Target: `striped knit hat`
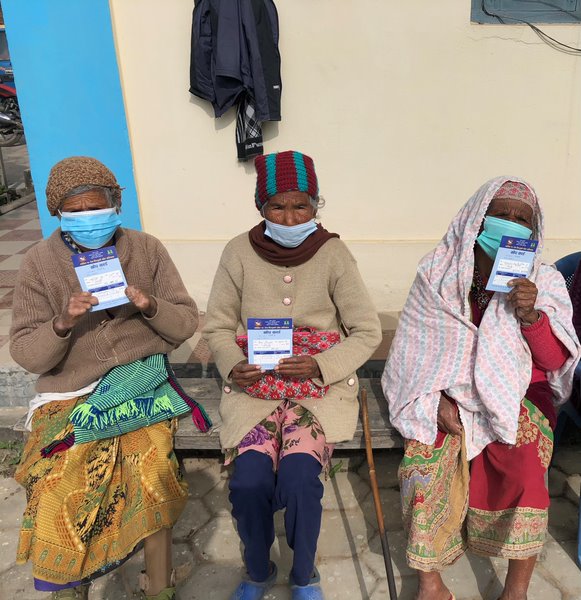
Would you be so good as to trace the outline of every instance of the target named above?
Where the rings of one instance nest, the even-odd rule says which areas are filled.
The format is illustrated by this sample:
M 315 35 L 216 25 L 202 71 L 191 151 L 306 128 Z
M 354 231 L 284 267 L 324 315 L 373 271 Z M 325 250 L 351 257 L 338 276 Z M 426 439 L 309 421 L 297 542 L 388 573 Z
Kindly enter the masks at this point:
M 300 191 L 308 193 L 312 198 L 316 198 L 319 192 L 318 183 L 313 160 L 308 156 L 296 151 L 285 151 L 264 155 L 259 155 L 255 160 L 255 166 L 257 174 L 257 180 L 255 198 L 256 206 L 260 211 L 270 197 L 280 193 L 290 191 Z

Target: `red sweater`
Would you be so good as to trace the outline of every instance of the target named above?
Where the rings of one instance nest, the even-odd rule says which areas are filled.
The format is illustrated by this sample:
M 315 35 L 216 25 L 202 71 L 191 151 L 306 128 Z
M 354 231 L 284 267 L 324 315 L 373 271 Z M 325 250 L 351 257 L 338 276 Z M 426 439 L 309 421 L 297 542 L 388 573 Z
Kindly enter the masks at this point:
M 525 397 L 538 407 L 548 419 L 552 428 L 555 429 L 557 417 L 555 408 L 552 401 L 552 392 L 547 379 L 547 372 L 556 370 L 563 366 L 569 355 L 568 351 L 555 335 L 552 330 L 549 317 L 540 310 L 541 318 L 535 323 L 528 326 L 521 326 L 521 331 L 529 346 L 533 359 L 531 381 Z M 480 323 L 484 313 L 479 307 L 471 295 L 472 320 L 477 327 Z

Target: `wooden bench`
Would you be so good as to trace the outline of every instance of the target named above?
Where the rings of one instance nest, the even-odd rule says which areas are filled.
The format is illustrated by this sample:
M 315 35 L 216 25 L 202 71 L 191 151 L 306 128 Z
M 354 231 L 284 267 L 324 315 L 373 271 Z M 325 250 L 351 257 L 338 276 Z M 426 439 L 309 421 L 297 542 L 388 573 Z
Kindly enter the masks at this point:
M 221 421 L 218 412 L 221 393 L 221 379 L 184 378 L 179 380 L 186 392 L 203 405 L 213 422 L 213 429 L 207 434 L 199 432 L 195 427 L 189 414 L 181 418 L 180 425 L 175 437 L 175 449 L 220 450 L 219 433 Z M 379 379 L 368 379 L 362 378 L 359 386 L 366 389 L 368 393 L 368 405 L 370 428 L 374 448 L 391 448 L 403 446 L 403 440 L 397 431 L 391 426 L 388 416 L 387 404 L 383 396 Z M 336 445 L 335 449 L 354 449 L 365 448 L 362 425 L 359 419 L 354 439 Z

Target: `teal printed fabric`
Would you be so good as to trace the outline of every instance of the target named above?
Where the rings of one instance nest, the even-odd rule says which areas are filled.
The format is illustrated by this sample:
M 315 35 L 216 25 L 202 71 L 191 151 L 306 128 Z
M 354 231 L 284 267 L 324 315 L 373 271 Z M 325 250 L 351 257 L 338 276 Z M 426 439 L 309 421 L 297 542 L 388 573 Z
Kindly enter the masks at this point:
M 165 365 L 165 360 L 163 354 L 156 354 L 141 360 L 115 367 L 107 373 L 87 400 L 73 410 L 69 418 L 74 427 L 75 443 L 82 443 L 116 436 L 190 412 L 191 408 L 168 381 L 169 374 Z

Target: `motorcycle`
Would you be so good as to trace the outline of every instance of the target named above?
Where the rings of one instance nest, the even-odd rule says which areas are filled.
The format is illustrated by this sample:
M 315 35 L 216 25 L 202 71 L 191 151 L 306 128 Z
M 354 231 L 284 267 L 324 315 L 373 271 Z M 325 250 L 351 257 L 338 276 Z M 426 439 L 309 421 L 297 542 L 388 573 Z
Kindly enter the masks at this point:
M 24 135 L 24 131 L 14 81 L 13 68 L 0 65 L 0 147 L 19 145 Z

